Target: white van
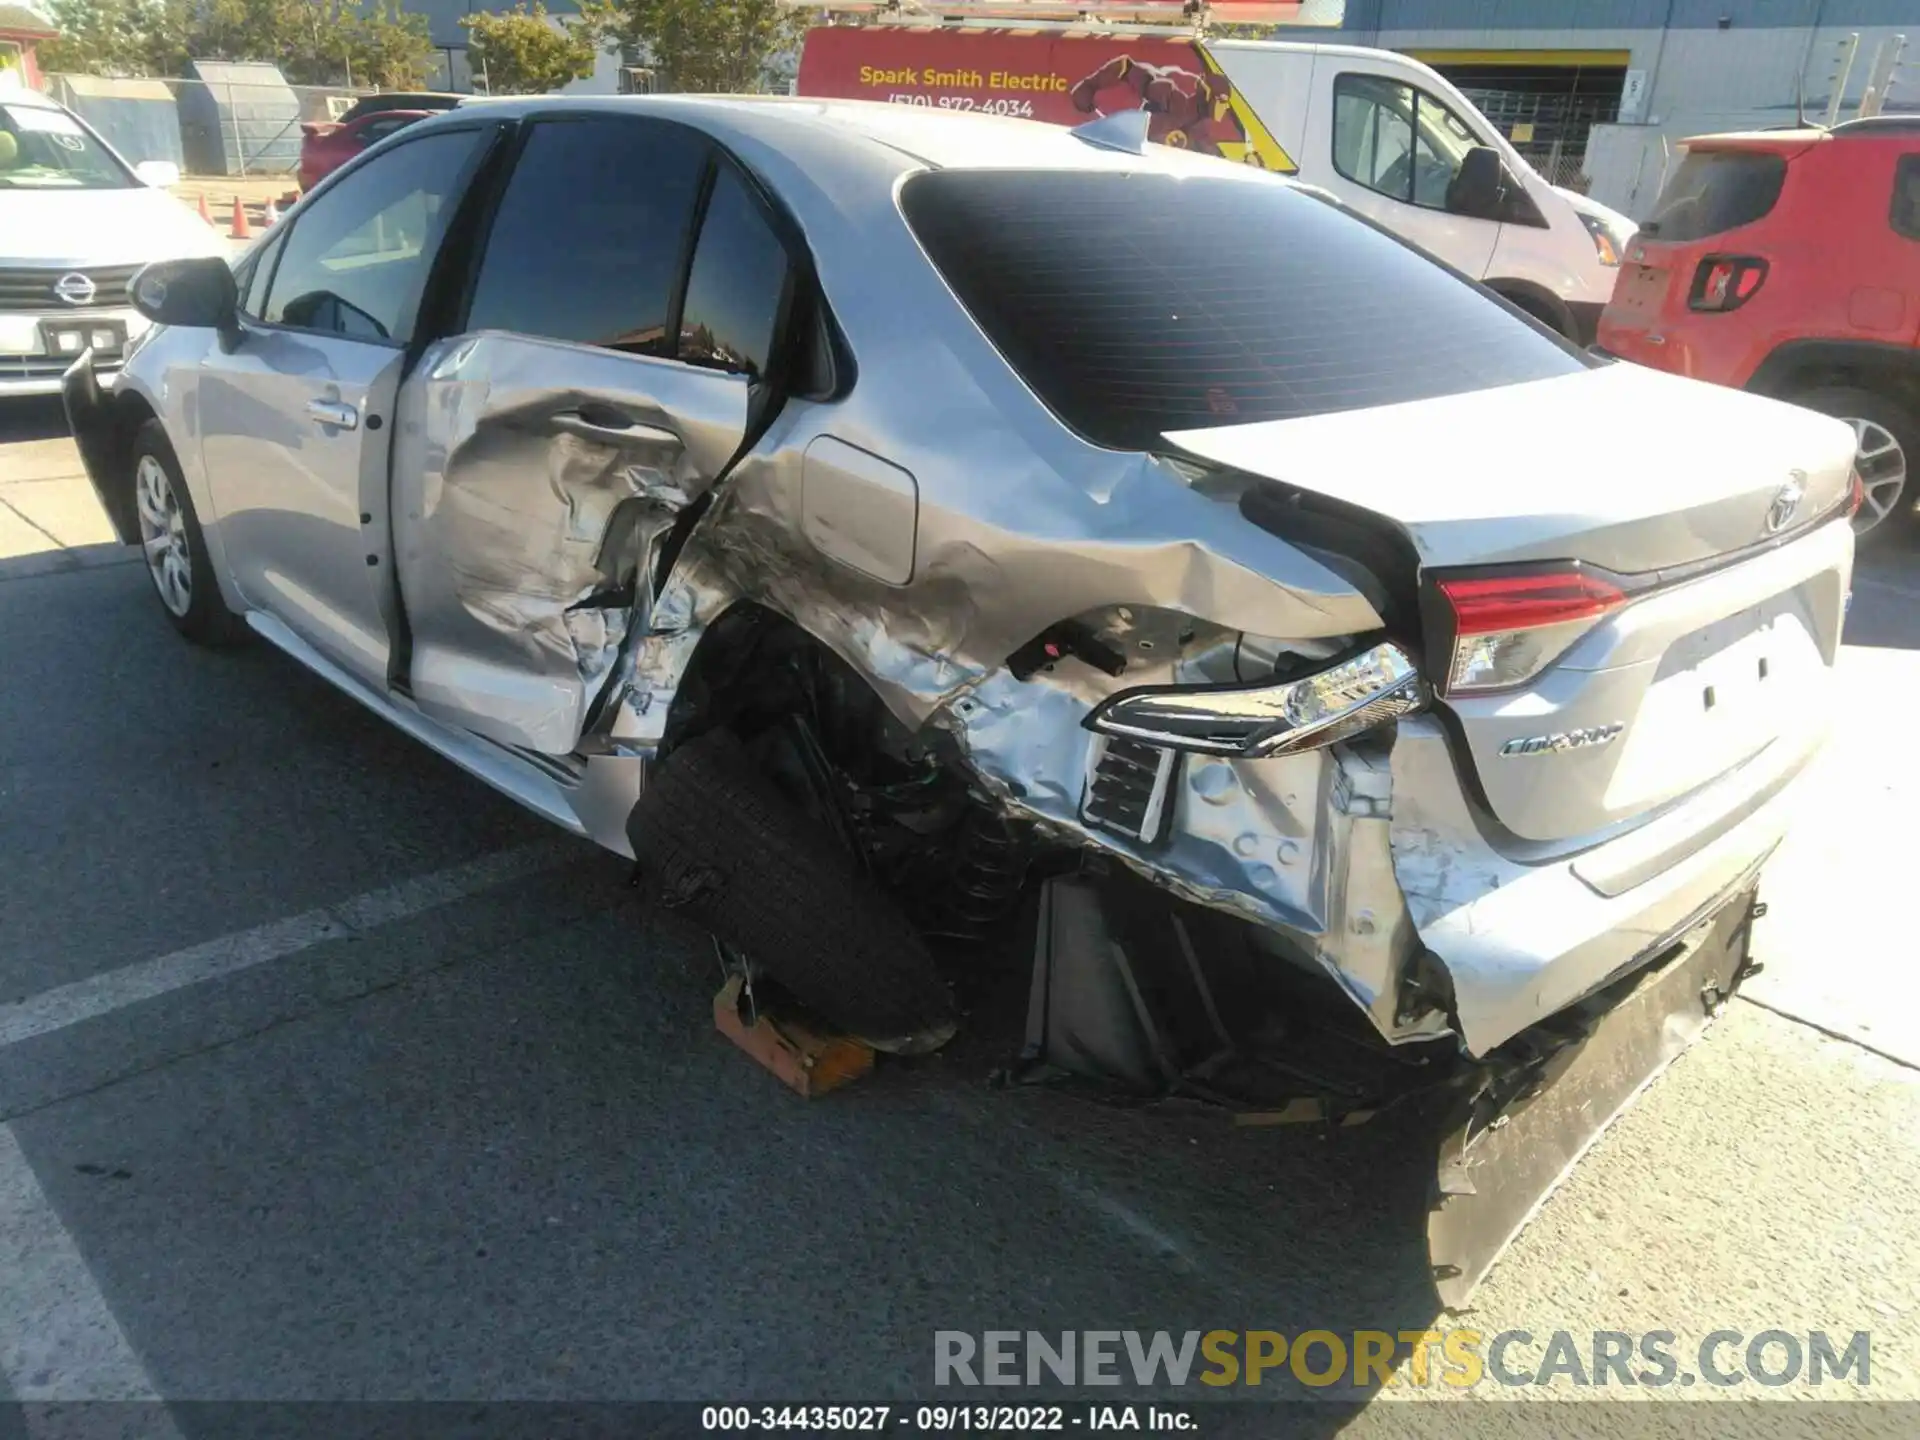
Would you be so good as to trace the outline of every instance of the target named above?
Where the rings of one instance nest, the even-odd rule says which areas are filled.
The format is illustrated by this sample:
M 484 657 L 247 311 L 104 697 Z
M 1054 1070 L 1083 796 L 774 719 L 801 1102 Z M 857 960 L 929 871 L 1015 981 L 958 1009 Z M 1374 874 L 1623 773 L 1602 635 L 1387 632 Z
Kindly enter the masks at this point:
M 1151 139 L 1269 168 L 1313 185 L 1503 295 L 1579 344 L 1590 344 L 1634 224 L 1623 216 L 1543 180 L 1468 99 L 1431 68 L 1397 53 L 1360 47 L 1211 39 L 1181 33 L 1131 34 L 884 26 L 815 28 L 806 38 L 796 86 L 798 94 L 983 111 L 1076 126 L 1120 109 L 1148 111 Z

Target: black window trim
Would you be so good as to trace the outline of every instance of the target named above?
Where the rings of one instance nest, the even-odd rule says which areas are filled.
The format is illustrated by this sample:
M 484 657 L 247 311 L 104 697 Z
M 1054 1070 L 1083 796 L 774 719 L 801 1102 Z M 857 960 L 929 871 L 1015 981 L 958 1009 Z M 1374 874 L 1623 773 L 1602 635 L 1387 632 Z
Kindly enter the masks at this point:
M 244 331 L 318 336 L 407 352 L 414 350 L 414 341 L 346 335 L 337 330 L 291 325 L 241 313 L 239 317 Z M 448 193 L 456 217 L 480 170 L 495 146 L 484 142 L 474 150 Z M 381 150 L 376 159 L 390 157 L 409 145 L 440 136 L 500 129 L 498 123 L 484 120 L 471 123 L 435 126 Z M 297 209 L 280 223 L 286 227 L 280 238 L 269 240 L 260 253 L 277 244 L 265 293 L 269 304 L 288 242 L 286 237 L 297 228 L 307 212 Z M 429 263 L 414 326 L 417 338 L 433 279 L 455 229 L 451 221 L 443 231 L 435 255 Z M 327 186 L 304 198 L 301 204 L 309 206 L 332 188 L 335 177 L 361 169 L 361 156 L 327 177 Z
M 1895 234 L 1910 240 L 1920 241 L 1920 150 L 1896 154 L 1893 181 L 1889 201 L 1888 224 Z M 1913 191 L 1916 213 L 1915 222 L 1911 227 L 1903 226 L 1900 220 L 1902 207 L 1900 203 L 1904 187 L 1909 185 Z
M 242 267 L 247 273 L 239 278 L 237 310 L 243 321 L 250 321 L 263 329 L 268 328 L 263 317 L 255 315 L 246 308 L 247 300 L 256 272 L 264 266 L 262 296 L 269 297 L 275 272 L 292 228 L 289 224 L 267 238 Z

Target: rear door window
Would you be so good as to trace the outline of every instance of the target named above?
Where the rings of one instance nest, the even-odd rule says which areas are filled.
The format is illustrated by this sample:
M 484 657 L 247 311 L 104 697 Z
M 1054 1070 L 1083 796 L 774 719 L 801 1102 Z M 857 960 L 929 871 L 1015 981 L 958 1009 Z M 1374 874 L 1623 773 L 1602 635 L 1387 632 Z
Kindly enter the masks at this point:
M 1786 158 L 1776 154 L 1746 151 L 1695 151 L 1688 153 L 1662 191 L 1654 214 L 1641 229 L 1646 236 L 1662 241 L 1686 242 L 1702 239 L 1759 221 L 1771 212 L 1780 197 L 1786 174 Z
M 1895 180 L 1890 215 L 1890 224 L 1896 232 L 1908 238 L 1920 240 L 1920 152 L 1902 155 L 1896 163 Z
M 498 206 L 468 311 L 467 330 L 495 329 L 654 356 L 672 356 L 676 338 L 668 330 L 711 147 L 697 133 L 667 122 L 609 118 L 535 123 Z
M 951 170 L 917 175 L 902 193 L 906 217 L 937 268 L 1011 366 L 1065 423 L 1096 444 L 1125 449 L 1163 449 L 1163 432 L 1234 425 L 1417 400 L 1572 373 L 1587 363 L 1424 254 L 1319 199 L 1275 179 L 1141 173 Z
M 732 164 L 720 165 L 702 222 L 688 283 L 680 328 L 679 360 L 763 378 L 774 358 L 791 282 L 788 254 L 759 198 Z

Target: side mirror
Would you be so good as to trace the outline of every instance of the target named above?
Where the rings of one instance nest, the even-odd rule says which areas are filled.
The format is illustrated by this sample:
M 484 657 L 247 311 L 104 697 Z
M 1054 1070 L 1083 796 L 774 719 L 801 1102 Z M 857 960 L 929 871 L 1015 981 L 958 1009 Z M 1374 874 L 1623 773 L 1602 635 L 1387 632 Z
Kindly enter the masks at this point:
M 140 269 L 129 288 L 131 302 L 138 312 L 157 324 L 194 328 L 213 328 L 227 333 L 235 328 L 238 302 L 237 284 L 228 262 L 215 256 L 153 262 Z
M 145 186 L 161 189 L 169 189 L 181 183 L 181 171 L 179 166 L 173 162 L 148 160 L 137 163 L 134 168 L 135 177 Z
M 1488 146 L 1476 146 L 1468 150 L 1457 173 L 1449 184 L 1446 196 L 1446 208 L 1448 212 L 1476 219 L 1499 220 L 1503 218 L 1506 205 L 1506 196 L 1515 183 L 1508 173 L 1498 152 Z

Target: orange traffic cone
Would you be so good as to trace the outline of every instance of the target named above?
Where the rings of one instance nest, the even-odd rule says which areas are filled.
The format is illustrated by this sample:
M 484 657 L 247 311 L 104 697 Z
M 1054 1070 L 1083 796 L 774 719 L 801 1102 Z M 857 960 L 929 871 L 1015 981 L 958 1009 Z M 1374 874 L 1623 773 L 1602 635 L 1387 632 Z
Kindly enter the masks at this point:
M 280 217 L 276 202 L 270 197 L 266 204 L 263 221 L 263 227 L 270 227 L 277 223 Z
M 233 203 L 233 213 L 231 235 L 232 239 L 251 239 L 251 231 L 246 212 L 240 197 L 236 196 Z
M 203 222 L 211 226 L 213 222 L 205 192 L 201 192 L 198 198 L 198 213 Z

